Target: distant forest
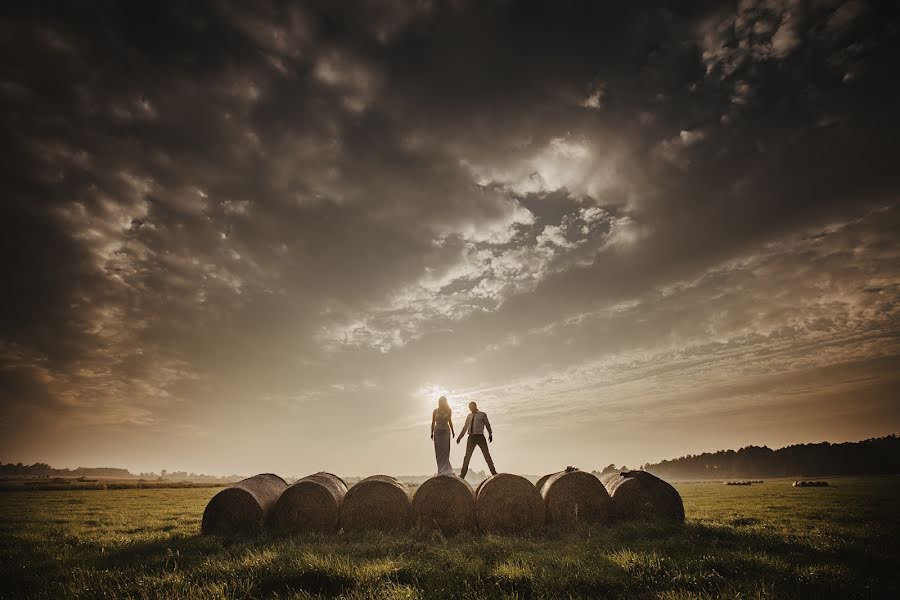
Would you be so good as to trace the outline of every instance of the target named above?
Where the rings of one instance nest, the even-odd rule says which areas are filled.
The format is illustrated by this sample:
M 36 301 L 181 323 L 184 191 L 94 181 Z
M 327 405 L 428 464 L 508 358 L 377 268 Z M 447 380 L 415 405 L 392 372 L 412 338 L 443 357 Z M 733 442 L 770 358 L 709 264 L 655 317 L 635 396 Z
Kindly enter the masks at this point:
M 101 467 L 66 469 L 55 468 L 45 463 L 35 463 L 31 465 L 20 463 L 0 463 L 0 477 L 86 478 L 151 480 L 160 481 L 226 482 L 237 481 L 244 477 L 239 475 L 220 477 L 203 474 L 190 473 L 183 471 L 170 472 L 163 470 L 159 473 L 154 472 L 134 474 L 125 468 Z
M 643 469 L 665 479 L 711 479 L 793 477 L 813 477 L 831 475 L 855 475 L 900 474 L 900 438 L 894 434 L 885 437 L 869 439 L 863 441 L 833 444 L 828 442 L 792 445 L 775 450 L 766 447 L 750 446 L 737 450 L 722 450 L 717 452 L 686 456 L 653 464 L 643 464 Z

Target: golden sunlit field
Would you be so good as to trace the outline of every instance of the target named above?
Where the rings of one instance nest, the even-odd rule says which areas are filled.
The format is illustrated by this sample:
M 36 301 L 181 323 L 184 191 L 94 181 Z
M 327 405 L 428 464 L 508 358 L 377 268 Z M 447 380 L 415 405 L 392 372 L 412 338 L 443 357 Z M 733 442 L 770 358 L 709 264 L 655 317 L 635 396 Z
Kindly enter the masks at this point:
M 688 519 L 684 527 L 658 523 L 634 523 L 572 531 L 543 530 L 522 538 L 467 534 L 450 538 L 424 533 L 305 536 L 266 535 L 247 540 L 199 536 L 202 509 L 217 489 L 153 489 L 11 492 L 0 494 L 0 573 L 3 597 L 263 598 L 592 598 L 605 596 L 683 598 L 710 597 L 825 597 L 892 598 L 900 593 L 900 477 L 830 479 L 831 488 L 799 489 L 782 480 L 746 487 L 730 487 L 715 483 L 683 483 L 676 486 L 683 496 Z

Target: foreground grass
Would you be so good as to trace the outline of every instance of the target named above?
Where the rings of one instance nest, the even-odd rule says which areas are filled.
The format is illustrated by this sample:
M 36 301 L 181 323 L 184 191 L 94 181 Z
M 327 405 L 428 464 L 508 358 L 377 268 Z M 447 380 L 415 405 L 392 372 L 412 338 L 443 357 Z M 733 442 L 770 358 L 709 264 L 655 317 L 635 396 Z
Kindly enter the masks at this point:
M 832 479 L 832 488 L 795 489 L 786 480 L 745 487 L 727 487 L 720 484 L 680 484 L 689 521 L 682 527 L 650 522 L 566 531 L 547 530 L 523 537 L 464 535 L 449 538 L 426 533 L 307 536 L 263 536 L 249 540 L 198 536 L 199 522 L 205 504 L 218 489 L 196 489 L 20 492 L 0 493 L 0 597 L 276 598 L 547 598 L 646 597 L 679 598 L 716 597 L 900 597 L 900 478 Z

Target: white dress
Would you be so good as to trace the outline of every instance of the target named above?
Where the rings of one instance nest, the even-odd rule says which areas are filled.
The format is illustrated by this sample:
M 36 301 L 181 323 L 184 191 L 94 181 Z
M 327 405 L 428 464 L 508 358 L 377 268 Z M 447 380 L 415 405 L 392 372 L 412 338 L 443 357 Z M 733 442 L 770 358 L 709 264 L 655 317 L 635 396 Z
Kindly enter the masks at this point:
M 435 411 L 434 444 L 435 453 L 438 471 L 436 475 L 452 475 L 454 472 L 449 460 L 451 440 L 451 433 L 447 417 Z

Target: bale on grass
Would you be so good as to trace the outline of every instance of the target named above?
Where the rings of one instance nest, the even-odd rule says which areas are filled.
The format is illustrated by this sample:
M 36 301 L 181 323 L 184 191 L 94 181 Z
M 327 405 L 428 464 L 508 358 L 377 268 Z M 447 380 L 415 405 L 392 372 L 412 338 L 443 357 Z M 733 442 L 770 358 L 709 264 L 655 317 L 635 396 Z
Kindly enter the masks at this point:
M 645 471 L 624 471 L 606 479 L 605 484 L 611 498 L 614 517 L 620 519 L 649 518 L 661 518 L 683 523 L 685 517 L 683 505 L 680 495 L 670 484 Z
M 371 530 L 403 530 L 409 527 L 412 513 L 410 495 L 407 486 L 393 477 L 385 475 L 373 475 L 362 480 L 350 488 L 344 498 L 340 519 L 341 527 L 348 531 Z
M 793 484 L 794 487 L 826 487 L 829 485 L 828 482 L 822 481 L 795 481 Z
M 475 492 L 470 484 L 457 475 L 436 475 L 427 480 L 416 489 L 411 502 L 414 521 L 418 527 L 428 530 L 439 530 L 445 534 L 474 529 L 476 524 L 476 514 Z
M 272 523 L 280 529 L 298 532 L 325 532 L 334 530 L 338 522 L 341 506 L 348 489 L 344 481 L 335 475 L 325 472 L 319 472 L 300 479 L 284 491 L 274 508 L 272 514 Z
M 541 526 L 544 521 L 544 504 L 541 496 L 533 484 L 524 477 L 506 473 L 500 473 L 490 477 L 480 484 L 476 497 L 476 514 L 478 524 L 482 531 L 490 533 L 517 532 Z
M 237 482 L 217 493 L 208 503 L 202 516 L 201 533 L 208 534 L 253 533 L 261 530 L 281 495 L 287 487 L 286 481 L 276 475 L 267 473 L 257 475 Z
M 607 522 L 611 519 L 612 505 L 609 494 L 599 478 L 590 473 L 570 467 L 563 471 L 545 476 L 543 483 L 539 490 L 544 500 L 547 522 L 561 524 Z

